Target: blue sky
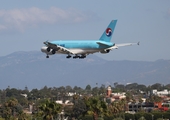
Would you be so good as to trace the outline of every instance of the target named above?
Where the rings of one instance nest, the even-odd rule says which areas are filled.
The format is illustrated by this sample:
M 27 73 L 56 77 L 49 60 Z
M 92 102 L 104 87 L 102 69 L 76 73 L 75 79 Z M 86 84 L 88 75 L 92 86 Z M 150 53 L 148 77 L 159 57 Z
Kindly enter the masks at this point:
M 0 8 L 0 56 L 4 56 L 17 51 L 40 51 L 41 46 L 43 46 L 43 42 L 47 40 L 52 40 L 63 39 L 61 40 L 74 39 L 78 40 L 81 39 L 85 40 L 88 39 L 99 39 L 101 35 L 104 31 L 109 23 L 113 19 L 117 19 L 118 21 L 113 35 L 112 42 L 119 43 L 123 43 L 136 42 L 140 41 L 140 46 L 122 47 L 117 50 L 114 50 L 108 54 L 95 54 L 101 57 L 110 60 L 127 60 L 150 61 L 154 61 L 160 59 L 170 59 L 170 54 L 169 56 L 170 48 L 170 1 L 168 0 L 140 0 L 142 1 L 132 0 L 125 1 L 121 0 L 86 0 L 82 1 L 78 0 L 36 0 L 22 1 L 24 0 L 7 1 L 3 0 L 5 1 L 1 1 Z M 63 59 L 65 58 L 63 55 Z

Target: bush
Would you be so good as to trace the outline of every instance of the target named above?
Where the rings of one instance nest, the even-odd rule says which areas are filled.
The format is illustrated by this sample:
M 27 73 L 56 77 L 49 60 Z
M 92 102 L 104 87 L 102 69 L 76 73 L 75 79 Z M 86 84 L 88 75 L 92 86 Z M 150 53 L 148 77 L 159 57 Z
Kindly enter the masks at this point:
M 165 120 L 163 118 L 159 118 L 156 120 Z
M 83 120 L 93 120 L 93 117 L 89 115 L 87 115 L 81 118 Z
M 134 115 L 129 113 L 125 113 L 125 120 L 130 120 L 130 119 L 134 120 Z
M 145 117 L 144 118 L 143 116 L 138 119 L 139 120 L 146 120 Z
M 106 117 L 105 115 L 104 120 L 112 120 L 116 117 L 112 116 Z
M 122 118 L 115 118 L 112 120 L 125 120 Z

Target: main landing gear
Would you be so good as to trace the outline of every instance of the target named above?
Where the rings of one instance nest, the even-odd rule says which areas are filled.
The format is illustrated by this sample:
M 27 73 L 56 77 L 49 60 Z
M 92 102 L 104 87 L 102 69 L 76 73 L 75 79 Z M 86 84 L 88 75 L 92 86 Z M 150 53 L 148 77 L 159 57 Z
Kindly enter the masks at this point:
M 73 59 L 78 59 L 76 58 L 83 59 L 87 57 L 84 55 L 78 56 L 80 55 L 76 55 L 74 56 L 73 57 Z M 66 58 L 71 58 L 72 56 L 71 55 L 67 55 L 69 56 L 66 56 Z
M 67 56 L 65 57 L 67 58 L 71 58 L 73 56 L 69 55 Z
M 75 55 L 74 57 L 73 55 L 73 59 L 78 59 L 76 58 L 83 59 L 87 57 L 84 55 L 80 55 L 82 56 Z M 68 58 L 68 59 L 72 57 L 71 55 L 69 55 L 65 57 Z M 49 55 L 47 54 L 46 58 L 49 58 Z

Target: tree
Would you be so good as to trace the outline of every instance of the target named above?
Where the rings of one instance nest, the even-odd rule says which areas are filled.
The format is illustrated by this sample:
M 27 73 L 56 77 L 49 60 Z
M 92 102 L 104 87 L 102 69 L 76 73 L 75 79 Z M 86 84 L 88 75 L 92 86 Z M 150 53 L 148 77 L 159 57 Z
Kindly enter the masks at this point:
M 115 82 L 114 85 L 115 89 L 117 87 L 118 83 L 119 82 Z
M 129 102 L 131 101 L 133 97 L 131 93 L 132 92 L 126 92 L 125 97 L 126 95 L 126 101 Z
M 99 95 L 107 96 L 106 95 L 106 89 L 104 84 L 103 83 L 99 89 Z
M 119 104 L 121 107 L 121 111 L 124 112 L 125 112 L 127 105 L 126 107 L 127 103 L 126 99 L 122 99 L 118 102 L 121 102 Z
M 69 85 L 65 87 L 66 92 L 72 92 L 73 91 L 71 85 L 70 87 Z
M 168 85 L 165 85 L 165 88 L 169 90 L 170 90 L 170 84 L 166 84 Z
M 52 120 L 57 117 L 58 113 L 60 113 L 62 110 L 62 105 L 60 104 L 55 103 L 57 102 L 51 101 L 48 99 L 46 100 L 42 103 L 40 104 L 39 109 L 41 110 L 40 113 L 42 111 L 44 116 L 43 117 L 44 120 Z
M 146 120 L 145 117 L 144 118 L 143 116 L 138 119 L 139 120 Z
M 96 96 L 100 95 L 99 94 L 99 90 L 98 87 L 94 87 L 93 89 L 92 87 L 92 94 Z
M 116 114 L 114 115 L 119 114 L 125 113 L 124 112 L 126 108 L 126 100 L 124 99 L 119 100 L 121 101 L 116 101 L 111 103 L 109 106 L 109 110 L 110 114 Z
M 108 106 L 110 114 L 114 114 L 114 115 L 118 113 L 119 111 L 118 104 L 116 102 L 112 102 L 109 106 L 109 108 Z
M 120 118 L 115 118 L 112 120 L 123 120 L 125 119 L 118 117 Z
M 22 111 L 23 113 L 21 106 L 19 104 L 17 99 L 13 98 L 10 99 L 3 104 L 2 107 L 1 111 L 2 115 L 3 118 L 8 119 L 12 119 L 15 115 L 17 117 Z
M 18 113 L 18 120 L 27 120 L 27 116 L 26 113 L 25 113 L 22 111 Z
M 162 84 L 158 83 L 156 83 L 152 85 L 151 88 L 153 89 L 162 90 Z
M 85 90 L 88 94 L 91 90 L 91 86 L 89 85 L 87 85 L 85 89 Z
M 79 97 L 81 96 L 75 95 L 73 97 L 73 101 L 74 105 L 71 113 L 73 115 L 71 116 L 77 119 L 78 119 L 82 114 L 83 116 L 86 111 L 86 107 L 85 103 L 82 98 Z
M 157 103 L 162 101 L 161 97 L 155 95 L 151 95 L 153 96 L 150 96 L 149 101 L 153 103 L 157 102 L 155 103 Z
M 12 89 L 8 88 L 6 90 L 6 97 L 10 97 L 8 98 L 13 97 L 17 98 L 21 97 L 20 92 L 22 90 L 18 90 L 15 88 L 10 88 Z
M 100 117 L 102 117 L 108 115 L 108 109 L 106 103 L 98 98 L 99 97 L 89 97 L 91 98 L 84 99 L 85 104 L 87 109 L 86 113 L 90 115 L 93 115 L 93 119 L 96 120 Z
M 142 91 L 146 91 L 147 89 L 145 88 L 148 88 L 144 85 L 140 84 L 141 85 L 137 85 L 137 88 Z
M 116 83 L 115 88 L 114 92 L 116 89 L 117 92 L 124 91 L 125 87 L 123 84 L 117 84 Z
M 143 101 L 141 97 L 139 98 L 140 110 L 141 111 L 143 111 L 142 104 Z
M 126 87 L 125 88 L 129 90 L 135 89 L 139 89 L 137 88 L 138 84 L 137 83 L 134 83 L 126 85 Z

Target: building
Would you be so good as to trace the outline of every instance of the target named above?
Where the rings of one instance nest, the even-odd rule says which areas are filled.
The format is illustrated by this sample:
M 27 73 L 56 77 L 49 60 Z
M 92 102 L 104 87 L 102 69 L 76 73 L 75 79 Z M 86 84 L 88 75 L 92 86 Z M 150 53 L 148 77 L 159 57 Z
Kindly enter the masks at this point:
M 117 93 L 112 93 L 112 90 L 110 86 L 108 86 L 107 89 L 106 95 L 106 99 L 108 102 L 108 103 L 119 100 L 126 98 L 125 94 L 127 94 L 125 92 Z
M 107 94 L 106 92 L 108 98 L 109 96 L 110 98 L 111 94 L 112 91 L 110 86 L 108 86 L 107 89 Z
M 162 91 L 158 91 L 155 89 L 154 89 L 150 92 L 153 94 L 159 96 L 170 95 L 170 91 L 169 91 L 166 89 Z

